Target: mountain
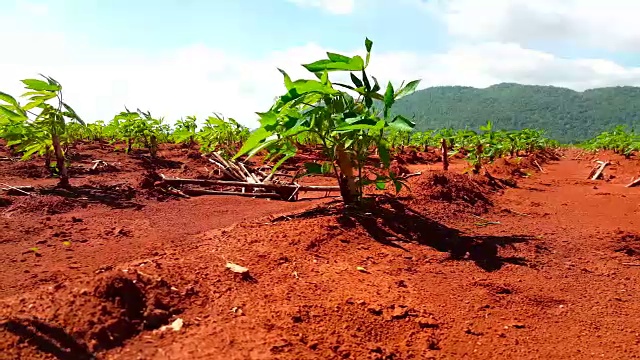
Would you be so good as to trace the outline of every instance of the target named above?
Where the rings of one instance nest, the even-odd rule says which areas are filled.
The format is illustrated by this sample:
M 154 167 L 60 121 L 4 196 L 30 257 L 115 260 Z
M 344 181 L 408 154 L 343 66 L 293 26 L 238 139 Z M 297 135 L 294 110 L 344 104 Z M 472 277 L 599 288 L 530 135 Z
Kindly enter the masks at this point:
M 640 129 L 640 88 L 627 86 L 600 88 L 579 92 L 562 87 L 525 85 L 510 83 L 503 83 L 482 89 L 470 87 L 454 86 L 433 87 L 418 91 L 398 101 L 394 106 L 393 113 L 413 118 L 416 123 L 416 130 L 427 130 L 448 127 L 477 130 L 489 120 L 493 121 L 495 129 L 519 130 L 525 128 L 545 129 L 550 137 L 565 143 L 579 142 L 618 125 L 634 126 Z

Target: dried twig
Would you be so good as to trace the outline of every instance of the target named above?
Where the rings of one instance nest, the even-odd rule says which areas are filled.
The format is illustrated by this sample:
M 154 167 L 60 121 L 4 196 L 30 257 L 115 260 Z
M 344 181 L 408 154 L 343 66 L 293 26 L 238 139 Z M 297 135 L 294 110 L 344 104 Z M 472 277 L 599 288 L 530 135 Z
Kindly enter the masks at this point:
M 1 189 L 5 191 L 12 190 L 31 196 L 36 196 L 33 194 L 23 190 L 24 189 L 33 190 L 35 189 L 31 186 L 23 186 L 15 187 L 4 183 L 0 183 L 0 185 L 8 187 L 5 189 Z
M 632 181 L 632 182 L 625 186 L 626 187 L 631 188 L 629 187 L 634 187 L 640 185 L 640 177 L 638 177 L 638 178 Z
M 544 170 L 535 159 L 533 162 L 538 168 L 542 173 L 547 173 Z
M 185 189 L 181 191 L 188 195 L 229 195 L 249 197 L 281 199 L 281 195 L 276 193 L 247 193 L 231 191 L 219 191 L 215 190 L 195 189 Z
M 168 178 L 163 174 L 159 174 L 166 183 L 184 184 L 188 184 L 206 186 L 225 186 L 236 187 L 257 188 L 270 190 L 289 189 L 292 191 L 298 188 L 301 191 L 338 191 L 340 190 L 339 186 L 322 186 L 300 185 L 290 185 L 268 184 L 263 183 L 257 184 L 245 182 L 237 181 L 210 180 L 202 179 Z
M 605 167 L 611 163 L 607 161 L 596 161 L 599 165 L 594 166 L 594 167 L 588 177 L 588 179 L 592 180 L 596 180 L 601 176 L 603 172 Z
M 475 225 L 478 226 L 482 226 L 482 227 L 490 225 L 500 225 L 502 224 L 498 221 L 490 221 L 481 217 L 476 215 L 472 215 L 472 216 L 477 218 L 482 221 L 480 222 L 476 222 Z
M 422 175 L 422 172 L 416 172 L 414 173 L 406 174 L 400 177 L 400 178 L 405 179 L 407 179 L 413 177 Z

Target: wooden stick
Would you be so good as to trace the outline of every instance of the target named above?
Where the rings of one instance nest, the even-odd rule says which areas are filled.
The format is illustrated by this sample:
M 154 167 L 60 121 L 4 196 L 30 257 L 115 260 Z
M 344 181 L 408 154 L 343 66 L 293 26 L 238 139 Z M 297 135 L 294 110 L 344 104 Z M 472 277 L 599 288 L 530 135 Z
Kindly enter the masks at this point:
M 247 174 L 249 180 L 250 178 L 252 182 L 257 183 L 261 183 L 261 181 L 252 173 L 248 171 L 244 164 L 240 163 L 239 164 L 241 169 Z
M 95 170 L 100 165 L 108 166 L 109 164 L 107 162 L 97 159 L 99 160 L 94 160 L 92 161 L 94 164 L 91 169 L 91 170 Z
M 232 172 L 231 170 L 226 168 L 226 167 L 215 160 L 211 159 L 209 159 L 210 162 L 218 166 L 219 169 L 226 175 L 233 179 L 239 180 L 243 180 L 244 179 L 239 179 L 237 175 Z
M 632 181 L 632 182 L 625 186 L 626 187 L 628 188 L 640 185 L 640 177 L 638 177 L 638 178 Z
M 536 160 L 533 161 L 533 162 L 538 168 L 542 173 L 546 173 Z
M 591 180 L 596 180 L 601 176 L 604 169 L 610 163 L 607 161 L 597 161 L 600 165 L 597 169 L 594 174 L 590 179 Z
M 232 178 L 243 181 L 246 180 L 244 175 L 237 169 L 232 168 L 229 163 L 227 163 L 225 159 L 217 153 L 215 152 L 214 152 L 210 155 L 216 159 L 214 160 L 210 159 L 210 161 L 218 165 L 219 166 L 229 174 Z
M 34 196 L 34 194 L 32 194 L 26 191 L 22 190 L 23 189 L 28 189 L 33 190 L 34 188 L 30 186 L 22 186 L 21 188 L 12 186 L 4 183 L 0 183 L 0 185 L 5 186 L 9 189 L 11 189 L 30 196 Z M 7 191 L 7 189 L 3 189 L 1 190 Z
M 219 153 L 215 152 L 213 154 L 217 157 L 219 161 L 223 163 L 228 168 L 232 169 L 241 179 L 245 179 L 245 175 L 242 171 L 239 166 L 232 162 L 223 158 Z
M 183 192 L 172 187 L 167 187 L 169 188 L 164 190 L 164 191 L 170 194 L 183 197 L 185 198 L 189 198 L 190 197 Z
M 413 177 L 422 175 L 422 172 L 417 172 L 409 174 L 407 174 L 400 177 L 403 179 L 407 179 Z
M 441 156 L 443 165 L 443 169 L 444 171 L 448 171 L 449 166 L 448 151 L 448 146 L 446 138 L 442 138 L 441 143 L 441 149 L 442 153 Z
M 582 151 L 572 160 L 579 160 L 582 156 L 584 153 L 584 151 Z
M 160 173 L 163 180 L 168 183 L 185 184 L 189 184 L 205 186 L 228 186 L 237 187 L 256 188 L 260 188 L 269 190 L 288 189 L 292 191 L 296 189 L 300 191 L 338 191 L 340 190 L 339 186 L 319 186 L 289 185 L 267 184 L 262 183 L 256 184 L 246 182 L 236 181 L 211 180 L 201 179 L 169 178 Z
M 281 195 L 274 193 L 245 193 L 229 191 L 221 191 L 198 189 L 184 189 L 183 192 L 188 195 L 227 195 L 240 196 L 262 198 L 266 198 L 281 199 Z

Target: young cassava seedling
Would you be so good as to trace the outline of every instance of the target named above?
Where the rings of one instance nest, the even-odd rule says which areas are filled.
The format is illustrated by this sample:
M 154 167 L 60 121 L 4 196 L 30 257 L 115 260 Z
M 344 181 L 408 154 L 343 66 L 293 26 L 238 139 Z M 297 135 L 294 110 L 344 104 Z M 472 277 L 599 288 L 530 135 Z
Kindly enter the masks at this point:
M 46 167 L 50 166 L 52 155 L 55 159 L 59 177 L 59 187 L 70 187 L 65 155 L 63 150 L 67 141 L 68 129 L 66 119 L 74 121 L 84 126 L 84 123 L 72 108 L 62 100 L 62 86 L 53 78 L 41 75 L 46 81 L 35 79 L 26 79 L 22 81 L 28 91 L 21 96 L 28 98 L 28 103 L 23 106 L 13 97 L 5 93 L 0 92 L 0 98 L 5 104 L 0 103 L 0 137 L 7 139 L 9 146 L 15 146 L 18 150 L 23 152 L 23 159 L 27 159 L 36 153 L 45 157 Z
M 364 185 L 375 183 L 378 188 L 384 188 L 386 183 L 393 182 L 397 192 L 403 187 L 402 181 L 391 172 L 387 175 L 375 174 L 375 181 L 363 174 L 365 160 L 369 154 L 377 149 L 384 168 L 390 168 L 389 144 L 384 135 L 386 130 L 411 131 L 415 124 L 401 115 L 392 116 L 390 111 L 396 100 L 413 92 L 419 84 L 419 79 L 403 84 L 396 90 L 390 81 L 383 92 L 376 78 L 367 74 L 373 42 L 365 39 L 366 57 L 356 56 L 351 57 L 329 52 L 325 58 L 303 66 L 318 79 L 312 80 L 292 80 L 286 72 L 281 70 L 287 92 L 278 98 L 268 111 L 259 114 L 260 127 L 251 134 L 234 158 L 247 154 L 250 157 L 266 149 L 269 159 L 279 159 L 273 167 L 273 172 L 285 161 L 298 153 L 297 140 L 310 133 L 315 135 L 324 154 L 329 160 L 339 184 L 342 198 L 347 205 L 361 202 Z M 334 83 L 328 77 L 330 72 L 348 72 L 352 84 Z M 316 165 L 307 169 L 319 169 Z

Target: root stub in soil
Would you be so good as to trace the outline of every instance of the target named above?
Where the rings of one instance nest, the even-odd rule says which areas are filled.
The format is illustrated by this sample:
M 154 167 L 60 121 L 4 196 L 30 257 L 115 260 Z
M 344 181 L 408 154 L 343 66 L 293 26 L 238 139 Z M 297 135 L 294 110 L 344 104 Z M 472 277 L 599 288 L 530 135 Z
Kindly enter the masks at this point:
M 68 288 L 62 284 L 48 292 L 44 290 L 4 304 L 2 314 L 6 320 L 1 323 L 0 344 L 5 349 L 15 347 L 20 350 L 20 358 L 29 358 L 34 350 L 50 354 L 57 358 L 74 359 L 89 359 L 97 352 L 120 346 L 128 339 L 145 330 L 154 330 L 168 323 L 172 316 L 180 313 L 179 304 L 180 296 L 163 280 L 134 270 L 127 273 L 121 272 L 113 272 L 102 275 L 80 287 Z

